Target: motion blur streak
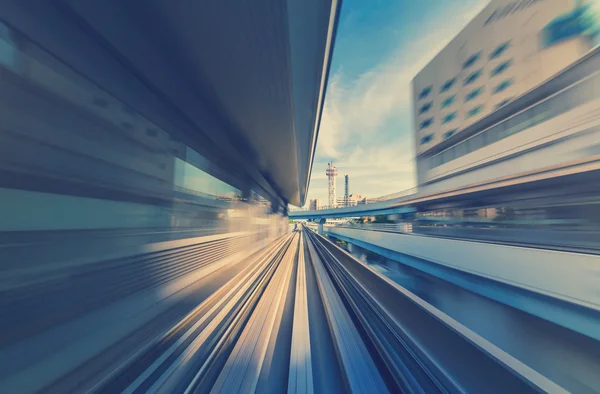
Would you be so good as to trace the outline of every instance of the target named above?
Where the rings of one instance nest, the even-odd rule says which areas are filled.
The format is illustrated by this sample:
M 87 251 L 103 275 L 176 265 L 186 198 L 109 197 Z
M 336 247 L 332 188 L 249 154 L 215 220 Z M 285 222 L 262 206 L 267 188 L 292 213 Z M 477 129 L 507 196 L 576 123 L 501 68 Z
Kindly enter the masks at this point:
M 303 204 L 307 190 L 338 17 L 337 1 L 182 2 L 111 0 L 103 2 L 85 1 L 1 0 L 0 5 L 0 312 L 0 393 L 106 390 L 118 383 L 109 380 L 129 358 L 151 345 L 167 330 L 183 330 L 190 319 L 206 311 L 196 307 L 224 292 L 233 279 L 252 269 L 252 291 L 263 291 L 277 265 L 253 265 L 288 232 L 287 203 Z M 207 339 L 236 338 L 221 330 L 235 319 L 234 334 L 252 311 L 245 296 L 257 301 L 260 295 L 238 290 L 227 297 L 235 304 L 213 324 L 218 324 Z M 149 390 L 148 381 L 141 378 L 140 390 Z M 286 256 L 288 270 L 295 259 Z M 184 337 L 193 340 L 197 330 Z M 192 361 L 183 359 L 182 368 Z
M 0 0 L 0 393 L 396 393 L 464 393 L 595 392 L 600 386 L 599 202 L 600 54 L 586 1 L 561 10 L 563 17 L 538 10 L 545 2 L 494 0 L 468 25 L 488 29 L 528 16 L 524 35 L 544 39 L 498 43 L 490 50 L 483 41 L 456 38 L 413 81 L 418 188 L 359 205 L 288 213 L 288 205 L 303 206 L 306 202 L 341 6 L 338 0 L 173 1 L 155 0 Z M 517 47 L 537 44 L 547 65 L 537 74 L 531 60 L 528 83 L 501 74 L 521 68 L 520 57 L 505 59 Z M 335 205 L 335 170 L 330 175 L 331 205 Z M 449 112 L 463 98 L 469 108 Z M 557 47 L 575 57 L 554 56 Z M 544 0 L 563 7 L 566 0 Z M 484 79 L 494 87 L 476 87 Z

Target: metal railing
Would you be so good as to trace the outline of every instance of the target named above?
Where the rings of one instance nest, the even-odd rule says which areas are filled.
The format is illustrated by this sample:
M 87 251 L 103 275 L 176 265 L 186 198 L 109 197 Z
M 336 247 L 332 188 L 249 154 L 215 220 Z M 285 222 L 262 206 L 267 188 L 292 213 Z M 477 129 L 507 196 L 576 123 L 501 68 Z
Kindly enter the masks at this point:
M 407 196 L 415 194 L 418 192 L 418 187 L 413 188 L 398 192 L 372 199 L 368 202 L 371 203 L 385 201 Z
M 413 233 L 413 223 L 363 223 L 345 222 L 347 223 L 336 223 L 334 224 L 328 223 L 327 226 L 340 227 L 347 228 L 362 229 L 384 231 L 392 232 Z

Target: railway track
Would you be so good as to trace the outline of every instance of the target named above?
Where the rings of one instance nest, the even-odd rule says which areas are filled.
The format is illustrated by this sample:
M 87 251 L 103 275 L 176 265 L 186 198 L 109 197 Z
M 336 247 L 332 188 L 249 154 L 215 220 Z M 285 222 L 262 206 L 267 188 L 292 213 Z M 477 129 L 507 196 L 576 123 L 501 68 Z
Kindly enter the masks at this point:
M 416 298 L 368 268 L 334 245 L 305 227 L 281 238 L 249 259 L 244 268 L 169 329 L 149 338 L 144 344 L 126 358 L 114 363 L 86 383 L 67 384 L 87 374 L 74 372 L 45 388 L 42 392 L 129 393 L 238 393 L 259 392 L 318 393 L 336 391 L 359 393 L 448 393 L 481 392 L 495 393 L 518 392 L 565 392 L 560 387 L 497 349 L 474 334 L 423 304 Z

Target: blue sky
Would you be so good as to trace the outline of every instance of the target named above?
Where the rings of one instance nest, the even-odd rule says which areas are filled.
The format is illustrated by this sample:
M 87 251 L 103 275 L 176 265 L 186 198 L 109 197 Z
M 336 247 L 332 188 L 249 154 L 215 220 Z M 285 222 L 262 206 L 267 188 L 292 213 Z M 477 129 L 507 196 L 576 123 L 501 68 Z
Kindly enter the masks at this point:
M 337 181 L 338 196 L 343 193 L 343 174 L 350 175 L 350 192 L 375 197 L 407 189 L 415 186 L 410 89 L 411 80 L 489 1 L 481 0 L 344 0 L 342 8 L 330 73 L 330 77 L 308 197 L 321 199 L 326 204 L 328 183 L 324 172 L 328 162 L 332 159 L 340 171 Z

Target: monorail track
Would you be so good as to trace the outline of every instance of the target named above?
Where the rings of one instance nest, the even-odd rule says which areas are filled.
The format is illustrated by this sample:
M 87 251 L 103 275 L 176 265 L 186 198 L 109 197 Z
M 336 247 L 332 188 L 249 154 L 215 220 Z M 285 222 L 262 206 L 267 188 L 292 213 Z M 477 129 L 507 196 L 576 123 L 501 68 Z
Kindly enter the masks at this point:
M 393 284 L 310 230 L 303 228 L 279 239 L 268 247 L 250 257 L 244 267 L 182 319 L 168 329 L 150 338 L 128 356 L 87 382 L 68 383 L 78 379 L 77 370 L 45 388 L 44 392 L 129 393 L 240 393 L 259 392 L 318 393 L 335 391 L 358 393 L 390 392 L 421 393 L 505 392 L 563 392 L 561 388 L 505 354 L 498 353 L 492 345 L 423 304 L 413 295 Z M 414 322 L 420 325 L 420 334 L 414 331 Z

